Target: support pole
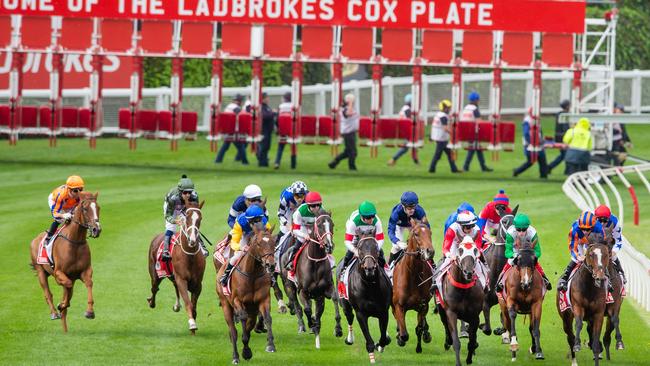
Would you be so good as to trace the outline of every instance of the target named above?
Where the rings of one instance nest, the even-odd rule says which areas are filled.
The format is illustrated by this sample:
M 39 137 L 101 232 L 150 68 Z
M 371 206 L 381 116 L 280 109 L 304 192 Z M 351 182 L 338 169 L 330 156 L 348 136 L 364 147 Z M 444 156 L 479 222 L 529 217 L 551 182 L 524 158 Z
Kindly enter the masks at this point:
M 295 60 L 293 63 L 293 70 L 291 90 L 293 107 L 292 108 L 292 130 L 294 133 L 291 146 L 291 169 L 295 169 L 297 165 L 297 140 L 300 135 L 300 125 L 302 94 L 303 70 L 303 63 Z
M 573 78 L 571 96 L 571 113 L 576 114 L 580 113 L 580 101 L 582 97 L 582 75 L 583 71 L 580 63 L 577 63 L 574 71 L 573 72 Z
M 457 152 L 456 150 L 460 148 L 460 144 L 457 140 L 458 132 L 458 119 L 460 114 L 462 102 L 462 73 L 461 60 L 460 58 L 456 58 L 452 72 L 453 77 L 451 91 L 451 98 L 452 104 L 450 120 L 451 128 L 450 144 L 452 148 L 452 157 L 455 162 L 457 156 Z
M 381 61 L 379 57 L 376 57 L 372 66 L 371 104 L 371 109 L 372 123 L 370 143 L 371 158 L 376 158 L 378 155 L 378 124 L 381 113 L 382 99 L 382 77 L 383 67 L 379 62 Z
M 411 117 L 412 123 L 411 150 L 412 158 L 414 161 L 418 161 L 417 143 L 420 115 L 422 103 L 422 66 L 419 65 L 419 58 L 417 63 L 412 69 L 413 78 L 412 95 L 412 106 Z
M 530 134 L 531 136 L 531 142 L 529 146 L 531 154 L 531 160 L 533 164 L 537 161 L 538 155 L 542 148 L 540 139 L 539 138 L 541 129 L 540 116 L 542 97 L 542 74 L 541 61 L 537 60 L 535 64 L 533 72 L 533 82 L 531 118 L 533 123 Z
M 212 75 L 210 89 L 210 107 L 211 111 L 210 128 L 210 146 L 211 152 L 216 152 L 218 145 L 217 137 L 219 132 L 218 126 L 219 122 L 219 117 L 222 99 L 222 86 L 223 64 L 223 60 L 220 58 L 214 58 L 212 61 Z
M 500 114 L 502 103 L 502 69 L 500 64 L 497 64 L 493 71 L 493 78 L 491 92 L 491 99 L 493 102 L 493 110 L 491 116 L 493 128 L 490 148 L 492 151 L 492 161 L 499 161 L 499 151 L 501 148 L 500 139 L 498 131 L 498 124 L 501 118 Z
M 262 126 L 261 102 L 262 98 L 263 74 L 263 61 L 260 59 L 256 59 L 252 61 L 251 99 L 252 128 L 251 137 L 251 151 L 254 155 L 257 150 L 257 137 L 256 133 L 258 126 Z
M 140 107 L 142 95 L 143 73 L 143 56 L 133 56 L 133 67 L 130 82 L 130 88 L 131 92 L 130 99 L 130 110 L 131 114 L 129 130 L 129 147 L 132 151 L 136 149 L 136 128 L 138 124 L 136 123 L 139 116 L 138 112 Z
M 9 126 L 10 130 L 9 141 L 9 145 L 16 145 L 18 136 L 18 130 L 22 123 L 22 112 L 21 114 L 23 71 L 24 57 L 24 53 L 19 52 L 15 47 L 11 54 L 12 59 L 11 70 L 9 76 L 9 90 L 10 94 L 9 98 L 10 112 Z
M 178 139 L 180 135 L 182 119 L 182 100 L 183 76 L 184 78 L 183 69 L 184 60 L 179 57 L 172 58 L 171 94 L 170 107 L 172 115 L 171 145 L 170 147 L 172 151 L 178 151 Z
M 101 128 L 103 117 L 102 99 L 103 77 L 103 65 L 105 56 L 98 53 L 94 53 L 91 60 L 93 70 L 90 76 L 90 88 L 91 92 L 90 109 L 90 124 L 89 128 L 90 132 L 89 139 L 89 146 L 92 150 L 96 148 L 96 137 L 99 135 L 97 131 Z
M 56 147 L 57 143 L 56 138 L 61 122 L 62 113 L 61 109 L 62 103 L 63 65 L 63 54 L 55 50 L 52 53 L 52 70 L 50 74 L 50 99 L 51 121 L 51 127 L 49 137 L 49 147 Z
M 332 158 L 338 154 L 338 142 L 340 138 L 340 110 L 342 103 L 342 86 L 343 82 L 342 71 L 342 63 L 338 61 L 333 63 L 332 64 L 332 83 L 331 106 L 331 112 L 333 124 L 332 129 L 332 133 L 330 137 L 332 142 L 331 151 Z

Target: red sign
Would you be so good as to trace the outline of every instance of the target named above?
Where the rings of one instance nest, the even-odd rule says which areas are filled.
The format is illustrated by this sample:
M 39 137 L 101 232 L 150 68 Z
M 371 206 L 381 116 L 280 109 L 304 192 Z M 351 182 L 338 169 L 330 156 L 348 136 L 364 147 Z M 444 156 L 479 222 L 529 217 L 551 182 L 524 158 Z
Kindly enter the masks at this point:
M 50 73 L 52 69 L 52 58 L 50 54 L 34 53 L 25 54 L 23 69 L 23 89 L 48 89 Z M 90 84 L 89 77 L 92 70 L 92 55 L 65 54 L 64 59 L 64 65 L 63 88 L 70 89 L 87 88 Z M 129 88 L 131 69 L 131 57 L 119 57 L 110 55 L 105 57 L 103 69 L 104 73 L 103 88 Z M 9 72 L 11 68 L 11 53 L 2 52 L 0 56 L 0 89 L 9 89 Z
M 584 29 L 585 0 L 346 0 L 49 0 L 1 0 L 0 5 L 0 14 L 17 14 L 49 16 L 155 19 L 170 19 L 251 23 L 330 25 L 346 25 L 358 27 L 408 28 L 425 28 L 553 32 L 558 33 L 582 33 Z

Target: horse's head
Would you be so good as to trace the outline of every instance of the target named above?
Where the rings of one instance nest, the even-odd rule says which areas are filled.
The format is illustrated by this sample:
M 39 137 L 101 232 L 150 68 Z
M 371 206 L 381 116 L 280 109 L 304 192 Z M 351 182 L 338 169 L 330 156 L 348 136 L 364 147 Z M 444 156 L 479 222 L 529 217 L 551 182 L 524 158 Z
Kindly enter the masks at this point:
M 517 205 L 511 214 L 505 214 L 501 216 L 498 231 L 496 235 L 496 243 L 505 243 L 505 240 L 508 228 L 513 225 L 514 219 L 518 210 L 519 206 Z
M 460 268 L 464 278 L 468 282 L 472 280 L 473 276 L 474 276 L 477 258 L 479 257 L 480 253 L 473 240 L 470 236 L 465 236 L 458 248 L 458 256 L 457 260 L 459 268 Z
M 333 221 L 331 217 L 331 212 L 327 211 L 321 209 L 320 214 L 316 218 L 314 222 L 312 233 L 312 239 L 316 241 L 328 254 L 332 253 L 334 249 L 333 234 L 334 225 Z
M 412 219 L 410 221 L 411 227 L 408 245 L 408 251 L 417 251 L 424 261 L 433 258 L 435 252 L 432 241 L 432 234 L 430 228 L 423 222 Z
M 378 262 L 379 252 L 377 240 L 375 238 L 375 228 L 370 226 L 364 226 L 358 230 L 358 241 L 357 243 L 358 255 L 360 262 L 359 267 L 362 271 L 362 274 L 367 278 L 375 278 L 378 272 Z
M 274 226 L 269 231 L 265 228 L 259 228 L 255 225 L 253 228 L 253 234 L 251 238 L 251 243 L 249 247 L 249 253 L 257 262 L 261 263 L 267 273 L 272 274 L 275 270 L 275 235 L 273 235 Z
M 585 259 L 585 264 L 592 274 L 596 287 L 601 287 L 606 278 L 606 268 L 610 260 L 610 256 L 608 247 L 604 242 L 589 244 Z
M 97 202 L 98 193 L 93 194 L 89 192 L 82 191 L 79 194 L 80 201 L 74 211 L 73 220 L 80 226 L 90 231 L 90 236 L 94 238 L 98 238 L 101 232 L 101 227 L 99 219 L 100 215 L 100 208 Z
M 200 226 L 202 218 L 202 212 L 201 210 L 204 204 L 204 200 L 199 204 L 192 201 L 186 200 L 185 205 L 185 215 L 180 218 L 179 221 L 182 235 L 185 239 L 189 247 L 193 248 L 197 247 L 198 242 L 200 239 Z

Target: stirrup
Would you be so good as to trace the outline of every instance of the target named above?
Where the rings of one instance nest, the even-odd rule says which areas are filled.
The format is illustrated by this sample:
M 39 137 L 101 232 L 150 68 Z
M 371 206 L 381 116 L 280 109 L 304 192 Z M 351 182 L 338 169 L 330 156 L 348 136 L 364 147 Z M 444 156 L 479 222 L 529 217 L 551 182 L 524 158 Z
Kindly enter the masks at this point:
M 567 289 L 568 281 L 564 280 L 565 279 L 560 279 L 557 286 L 558 291 L 567 291 Z

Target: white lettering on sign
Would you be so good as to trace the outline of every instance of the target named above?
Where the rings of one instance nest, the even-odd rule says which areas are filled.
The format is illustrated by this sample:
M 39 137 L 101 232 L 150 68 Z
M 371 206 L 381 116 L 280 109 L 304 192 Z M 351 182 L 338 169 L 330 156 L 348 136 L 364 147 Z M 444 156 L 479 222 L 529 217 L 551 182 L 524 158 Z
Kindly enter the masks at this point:
M 348 12 L 347 10 L 348 15 L 347 16 L 349 20 L 354 21 L 360 21 L 362 18 L 361 14 L 355 13 L 355 7 L 360 7 L 363 3 L 359 0 L 350 0 L 348 3 Z
M 447 16 L 446 23 L 447 24 L 452 24 L 459 25 L 460 23 L 459 15 L 456 3 L 451 3 L 449 9 Z
M 385 22 L 397 22 L 397 17 L 395 14 L 395 10 L 398 4 L 397 0 L 395 0 L 389 1 L 385 0 L 383 1 L 384 9 L 384 13 L 382 17 L 382 21 Z
M 262 0 L 250 0 L 249 9 L 249 17 L 252 17 L 263 18 L 263 7 L 264 5 Z
M 233 0 L 232 7 L 231 16 L 237 18 L 244 17 L 246 14 L 246 5 L 245 0 Z
M 470 25 L 471 23 L 471 15 L 472 9 L 474 9 L 476 5 L 477 4 L 469 3 L 461 3 L 460 5 L 461 7 L 464 11 L 464 24 L 466 25 Z
M 228 12 L 228 0 L 214 0 L 214 5 L 213 16 L 220 17 L 221 17 L 225 16 Z
M 283 15 L 285 19 L 297 19 L 299 18 L 298 13 L 296 9 L 296 6 L 298 2 L 298 0 L 286 0 L 284 6 L 284 13 Z
M 309 20 L 315 20 L 316 16 L 314 12 L 315 8 L 315 4 L 316 0 L 303 0 L 303 3 L 301 15 L 302 19 Z
M 267 16 L 272 19 L 276 19 L 280 18 L 282 12 L 281 11 L 282 6 L 281 5 L 281 1 L 283 0 L 267 0 L 267 8 L 266 13 L 267 11 Z
M 197 4 L 196 15 L 199 16 L 208 16 L 209 14 L 209 7 L 207 3 L 207 0 L 199 0 Z
M 479 26 L 493 26 L 492 16 L 493 4 L 487 3 L 483 3 L 477 4 L 473 2 L 451 2 L 446 10 L 434 1 L 413 1 L 411 4 L 410 24 L 425 23 L 431 25 L 450 25 Z
M 54 11 L 54 8 L 52 4 L 52 0 L 2 0 L 2 7 L 7 10 L 21 10 L 44 11 Z
M 375 22 L 379 20 L 380 16 L 380 4 L 378 0 L 369 0 L 366 2 L 365 11 L 365 20 L 372 22 Z
M 429 3 L 429 14 L 428 20 L 430 24 L 443 24 L 443 19 L 438 17 L 437 19 L 435 16 L 435 2 L 430 2 L 432 3 Z
M 491 12 L 493 8 L 493 4 L 483 3 L 482 3 L 478 5 L 478 24 L 482 26 L 492 26 L 493 24 L 492 17 L 491 19 L 492 14 Z
M 320 15 L 320 20 L 328 21 L 333 19 L 334 17 L 334 9 L 333 11 L 334 0 L 321 0 L 319 4 L 321 12 Z
M 410 19 L 411 23 L 415 23 L 417 22 L 417 18 L 422 15 L 425 14 L 426 10 L 426 6 L 424 2 L 422 1 L 413 1 L 411 4 L 411 15 Z

